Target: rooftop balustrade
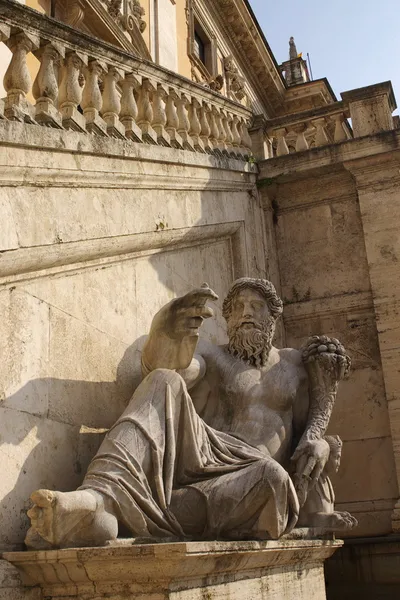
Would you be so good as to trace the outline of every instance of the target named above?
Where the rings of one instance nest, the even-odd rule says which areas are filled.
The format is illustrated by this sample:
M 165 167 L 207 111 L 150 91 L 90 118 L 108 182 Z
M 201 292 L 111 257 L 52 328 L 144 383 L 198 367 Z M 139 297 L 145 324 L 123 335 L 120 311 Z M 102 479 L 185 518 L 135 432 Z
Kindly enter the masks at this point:
M 7 45 L 12 54 L 3 82 L 7 95 L 0 103 L 0 118 L 40 126 L 71 130 L 96 136 L 110 137 L 142 143 L 231 157 L 243 160 L 249 157 L 252 143 L 248 130 L 252 115 L 249 109 L 203 86 L 128 53 L 10 0 L 0 0 L 0 42 Z M 30 54 L 40 62 L 37 74 L 32 82 Z
M 268 146 L 268 158 L 278 157 L 319 147 L 344 142 L 348 140 L 395 129 L 398 124 L 397 119 L 392 117 L 392 113 L 397 106 L 390 81 L 342 93 L 342 100 L 322 107 L 270 120 L 264 123 L 264 129 Z M 351 126 L 347 119 L 351 118 Z

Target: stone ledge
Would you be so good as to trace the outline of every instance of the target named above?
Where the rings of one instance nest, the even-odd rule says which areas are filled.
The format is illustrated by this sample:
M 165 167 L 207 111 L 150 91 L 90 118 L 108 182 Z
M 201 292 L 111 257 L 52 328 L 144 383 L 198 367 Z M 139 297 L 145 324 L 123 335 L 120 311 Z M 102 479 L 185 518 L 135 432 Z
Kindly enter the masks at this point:
M 265 591 L 282 590 L 282 595 L 270 597 L 288 599 L 325 600 L 323 562 L 342 545 L 342 541 L 306 540 L 261 542 L 202 542 L 131 545 L 33 552 L 4 553 L 3 557 L 19 569 L 25 586 L 40 585 L 44 596 L 52 598 L 111 599 L 128 598 L 130 594 L 140 594 L 140 598 L 186 600 L 219 598 L 260 600 L 265 597 Z
M 254 178 L 258 172 L 257 165 L 244 159 L 232 158 L 221 154 L 221 156 L 198 153 L 185 150 L 132 142 L 133 141 L 109 138 L 66 130 L 61 130 L 35 125 L 4 120 L 0 120 L 0 147 L 20 147 L 37 152 L 50 150 L 56 153 L 74 152 L 83 155 L 94 155 L 98 157 L 113 158 L 121 158 L 126 160 L 162 163 L 169 165 L 182 165 L 186 167 L 196 167 L 211 170 L 223 170 L 244 173 Z

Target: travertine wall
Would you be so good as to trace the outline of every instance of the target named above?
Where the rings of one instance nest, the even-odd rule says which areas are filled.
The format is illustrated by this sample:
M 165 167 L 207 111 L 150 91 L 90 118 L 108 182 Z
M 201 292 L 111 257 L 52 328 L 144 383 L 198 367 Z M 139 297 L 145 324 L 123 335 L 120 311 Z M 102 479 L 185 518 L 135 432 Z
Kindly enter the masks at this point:
M 398 241 L 396 219 L 399 196 L 397 179 L 393 177 L 397 155 L 391 153 L 391 177 L 389 176 L 388 155 L 382 156 L 383 151 L 396 143 L 392 134 L 382 134 L 374 140 L 350 141 L 334 148 L 325 148 L 262 163 L 260 181 L 270 236 L 269 245 L 276 248 L 276 259 L 272 261 L 271 274 L 280 288 L 285 303 L 284 320 L 287 345 L 297 347 L 310 335 L 324 333 L 337 337 L 344 343 L 352 358 L 353 369 L 349 380 L 341 385 L 329 431 L 340 435 L 344 442 L 342 466 L 334 481 L 338 507 L 355 515 L 359 522 L 358 528 L 351 532 L 351 537 L 390 534 L 395 527 L 393 511 L 399 495 L 397 475 L 399 429 L 396 424 L 398 389 L 398 327 L 397 323 Z M 386 178 L 385 192 L 373 184 L 372 169 L 367 160 L 357 156 L 373 154 L 374 149 L 381 158 L 376 157 L 375 181 Z M 362 190 L 360 182 L 364 177 L 366 184 Z
M 254 167 L 245 163 L 156 147 L 132 145 L 128 143 L 2 121 L 0 156 L 0 219 L 3 224 L 0 234 L 0 275 L 1 337 L 4 347 L 0 382 L 0 450 L 3 469 L 0 481 L 1 528 L 0 549 L 20 548 L 27 526 L 25 511 L 31 491 L 41 487 L 68 490 L 78 486 L 105 430 L 114 422 L 132 393 L 139 374 L 137 348 L 156 311 L 171 298 L 207 281 L 222 297 L 215 307 L 217 320 L 206 322 L 203 334 L 221 342 L 225 339 L 221 312 L 222 300 L 232 278 L 246 274 L 265 277 L 262 212 L 255 187 Z

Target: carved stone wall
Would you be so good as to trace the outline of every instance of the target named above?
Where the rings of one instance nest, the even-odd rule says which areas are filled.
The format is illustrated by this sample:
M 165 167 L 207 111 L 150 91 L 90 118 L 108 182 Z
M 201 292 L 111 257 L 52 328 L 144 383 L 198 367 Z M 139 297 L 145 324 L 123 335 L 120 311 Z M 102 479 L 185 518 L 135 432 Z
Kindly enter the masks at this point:
M 397 265 L 398 250 L 397 237 L 398 173 L 399 157 L 395 151 L 399 133 L 390 132 L 341 143 L 333 153 L 331 147 L 313 150 L 301 157 L 296 155 L 265 161 L 262 166 L 260 183 L 264 200 L 271 248 L 276 248 L 277 255 L 270 267 L 276 274 L 285 303 L 284 318 L 287 345 L 297 347 L 309 336 L 324 331 L 342 340 L 351 355 L 353 368 L 351 376 L 343 385 L 331 421 L 330 430 L 339 434 L 344 441 L 342 464 L 339 477 L 334 481 L 337 503 L 341 510 L 348 510 L 358 518 L 359 526 L 351 533 L 351 537 L 384 536 L 398 530 L 399 467 L 398 370 L 398 333 L 397 308 L 398 304 Z
M 234 277 L 246 275 L 265 276 L 262 217 L 256 189 L 254 167 L 248 163 L 158 147 L 130 145 L 126 142 L 1 121 L 0 213 L 3 224 L 0 236 L 1 261 L 0 274 L 1 337 L 6 342 L 1 373 L 0 429 L 1 449 L 7 458 L 7 469 L 0 481 L 0 500 L 3 518 L 0 541 L 0 549 L 19 548 L 27 526 L 25 511 L 31 491 L 43 487 L 66 490 L 79 486 L 89 461 L 99 445 L 103 433 L 121 413 L 134 388 L 138 377 L 136 340 L 146 333 L 156 310 L 169 299 L 207 281 L 220 294 L 221 300 L 216 306 L 216 321 L 206 323 L 204 335 L 223 342 L 222 299 Z

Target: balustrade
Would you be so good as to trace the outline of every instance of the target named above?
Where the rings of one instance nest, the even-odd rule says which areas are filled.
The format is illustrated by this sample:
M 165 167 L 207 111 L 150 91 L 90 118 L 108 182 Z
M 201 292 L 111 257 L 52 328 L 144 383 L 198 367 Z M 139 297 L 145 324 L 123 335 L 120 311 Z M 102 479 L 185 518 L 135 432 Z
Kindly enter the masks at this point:
M 240 159 L 249 154 L 251 143 L 248 128 L 251 111 L 213 91 L 166 71 L 150 62 L 140 60 L 89 36 L 28 9 L 5 0 L 0 0 L 3 21 L 0 25 L 0 42 L 8 46 L 12 54 L 4 79 L 6 98 L 0 101 L 0 120 L 11 120 L 83 133 L 203 153 L 223 154 Z M 29 54 L 33 54 L 39 62 L 37 75 L 32 82 L 29 66 Z M 31 14 L 27 26 L 26 11 Z
M 296 152 L 300 152 L 330 144 L 339 143 L 352 138 L 352 131 L 346 118 L 348 110 L 343 102 L 338 102 L 306 113 L 294 114 L 284 118 L 280 118 L 269 121 L 267 125 L 267 139 L 272 141 L 272 154 L 277 157 Z

